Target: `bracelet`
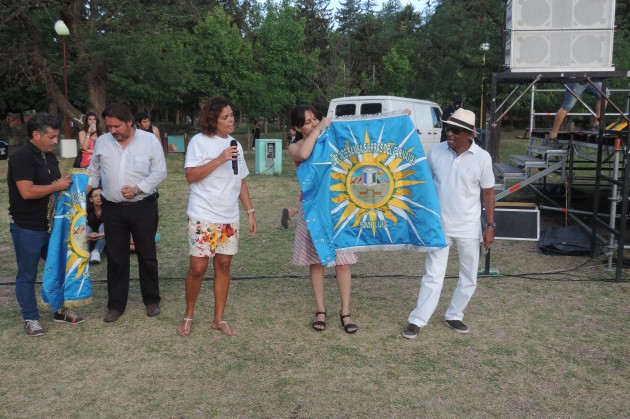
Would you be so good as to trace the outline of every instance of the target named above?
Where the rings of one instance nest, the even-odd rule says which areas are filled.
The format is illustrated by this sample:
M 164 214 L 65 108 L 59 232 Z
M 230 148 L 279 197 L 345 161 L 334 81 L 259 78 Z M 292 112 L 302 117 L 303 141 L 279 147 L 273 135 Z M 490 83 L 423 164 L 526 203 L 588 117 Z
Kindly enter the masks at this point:
M 251 209 L 249 209 L 246 211 L 248 214 L 256 212 L 255 211 L 254 207 L 253 209 L 252 207 Z

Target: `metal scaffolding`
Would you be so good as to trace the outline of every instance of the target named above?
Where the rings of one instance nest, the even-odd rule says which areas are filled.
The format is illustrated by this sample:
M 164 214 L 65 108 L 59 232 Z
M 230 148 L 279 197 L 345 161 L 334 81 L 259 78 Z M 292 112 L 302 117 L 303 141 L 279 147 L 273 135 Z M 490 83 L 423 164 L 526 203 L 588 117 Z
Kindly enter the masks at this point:
M 614 78 L 630 78 L 630 72 L 620 71 L 594 71 L 589 73 L 579 72 L 518 73 L 514 72 L 492 73 L 491 107 L 488 117 L 487 126 L 490 135 L 487 149 L 494 161 L 498 162 L 500 143 L 500 123 L 507 114 L 528 92 L 532 92 L 529 134 L 530 143 L 527 154 L 511 156 L 513 164 L 495 163 L 495 173 L 504 180 L 516 180 L 516 184 L 496 194 L 497 200 L 539 181 L 545 182 L 548 175 L 555 173 L 566 180 L 567 206 L 561 209 L 578 224 L 591 233 L 591 253 L 596 254 L 598 239 L 608 248 L 608 266 L 612 270 L 612 257 L 616 254 L 616 279 L 621 281 L 630 189 L 630 163 L 629 130 L 612 134 L 606 130 L 603 117 L 599 122 L 599 126 L 588 141 L 583 142 L 571 137 L 561 141 L 565 147 L 561 151 L 533 143 L 535 136 L 535 117 L 540 114 L 535 112 L 533 98 L 538 84 L 563 83 L 568 90 L 567 83 L 589 83 L 596 89 L 595 82 L 602 82 L 601 97 L 601 110 L 606 108 L 605 100 L 606 80 Z M 590 161 L 595 171 L 595 178 L 592 186 L 594 194 L 592 211 L 585 212 L 572 209 L 571 194 L 573 183 L 584 179 L 575 173 L 581 169 L 576 160 Z M 607 214 L 599 214 L 599 201 L 602 187 L 611 185 L 610 208 Z M 608 106 L 614 109 L 619 119 L 629 123 L 627 104 L 625 113 L 608 97 Z M 515 86 L 502 101 L 498 102 L 498 84 L 515 84 Z M 589 225 L 580 220 L 576 215 L 589 215 L 592 221 Z M 606 229 L 609 237 L 604 237 L 597 233 L 598 228 Z M 596 115 L 578 96 L 577 98 L 591 114 Z M 541 191 L 537 191 L 543 198 L 557 205 Z M 587 151 L 593 151 L 597 155 L 585 158 Z M 610 174 L 605 174 L 603 169 L 611 167 Z M 619 203 L 622 207 L 617 211 Z

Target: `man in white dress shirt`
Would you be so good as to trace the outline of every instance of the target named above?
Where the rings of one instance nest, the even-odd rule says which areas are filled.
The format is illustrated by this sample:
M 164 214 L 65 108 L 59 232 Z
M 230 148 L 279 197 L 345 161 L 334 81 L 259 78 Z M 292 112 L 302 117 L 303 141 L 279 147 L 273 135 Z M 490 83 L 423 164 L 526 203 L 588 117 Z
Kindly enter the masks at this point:
M 115 322 L 124 312 L 127 304 L 129 287 L 130 253 L 129 248 L 130 234 L 134 243 L 139 266 L 139 277 L 142 297 L 149 317 L 157 316 L 160 311 L 160 298 L 158 276 L 158 264 L 156 252 L 155 237 L 158 222 L 157 187 L 167 176 L 166 165 L 162 146 L 154 134 L 137 129 L 134 125 L 133 115 L 127 106 L 121 103 L 113 103 L 102 112 L 109 132 L 97 138 L 91 163 L 89 167 L 90 175 L 87 193 L 102 184 L 101 196 L 107 247 L 107 255 L 108 311 L 104 318 L 104 322 Z

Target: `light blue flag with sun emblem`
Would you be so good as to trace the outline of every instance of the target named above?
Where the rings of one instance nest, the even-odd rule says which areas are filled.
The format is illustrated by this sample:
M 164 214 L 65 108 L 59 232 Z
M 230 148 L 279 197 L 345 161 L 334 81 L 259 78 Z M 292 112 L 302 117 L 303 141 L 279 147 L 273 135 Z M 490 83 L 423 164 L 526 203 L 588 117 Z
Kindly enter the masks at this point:
M 322 264 L 328 266 L 335 265 L 335 251 L 346 252 L 412 249 L 418 251 L 425 251 L 432 247 L 445 247 L 446 243 L 440 219 L 440 208 L 431 173 L 418 135 L 408 114 L 391 116 L 362 117 L 358 119 L 341 119 L 333 120 L 330 127 L 320 136 L 310 157 L 298 167 L 297 174 L 303 193 L 303 206 L 306 224 Z
M 52 227 L 42 281 L 42 288 L 41 292 L 43 301 L 55 313 L 64 307 L 71 308 L 87 304 L 92 301 L 92 290 L 88 260 L 89 256 L 86 226 L 86 197 L 85 190 L 89 179 L 86 170 L 76 169 L 71 173 L 73 182 L 68 190 L 54 193 L 52 200 Z

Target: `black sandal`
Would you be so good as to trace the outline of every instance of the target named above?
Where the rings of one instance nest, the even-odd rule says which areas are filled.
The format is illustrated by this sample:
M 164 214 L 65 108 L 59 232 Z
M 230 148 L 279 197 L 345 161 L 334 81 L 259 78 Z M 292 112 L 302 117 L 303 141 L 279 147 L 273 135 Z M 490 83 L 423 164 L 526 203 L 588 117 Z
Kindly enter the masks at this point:
M 289 210 L 286 208 L 285 207 L 282 211 L 281 222 L 282 227 L 286 229 L 288 229 L 290 219 L 289 214 Z
M 343 319 L 351 317 L 351 314 L 343 315 L 340 311 L 340 318 L 341 324 L 347 334 L 353 334 L 357 332 L 358 331 L 358 327 L 356 324 L 352 323 L 344 324 L 344 323 Z M 352 329 L 354 330 L 349 330 Z
M 319 321 L 317 320 L 312 323 L 313 330 L 320 332 L 325 330 L 326 328 L 326 322 L 324 321 Z M 325 318 L 326 316 L 326 312 L 325 312 L 320 311 L 316 312 L 315 317 L 316 317 L 321 314 L 323 314 Z

